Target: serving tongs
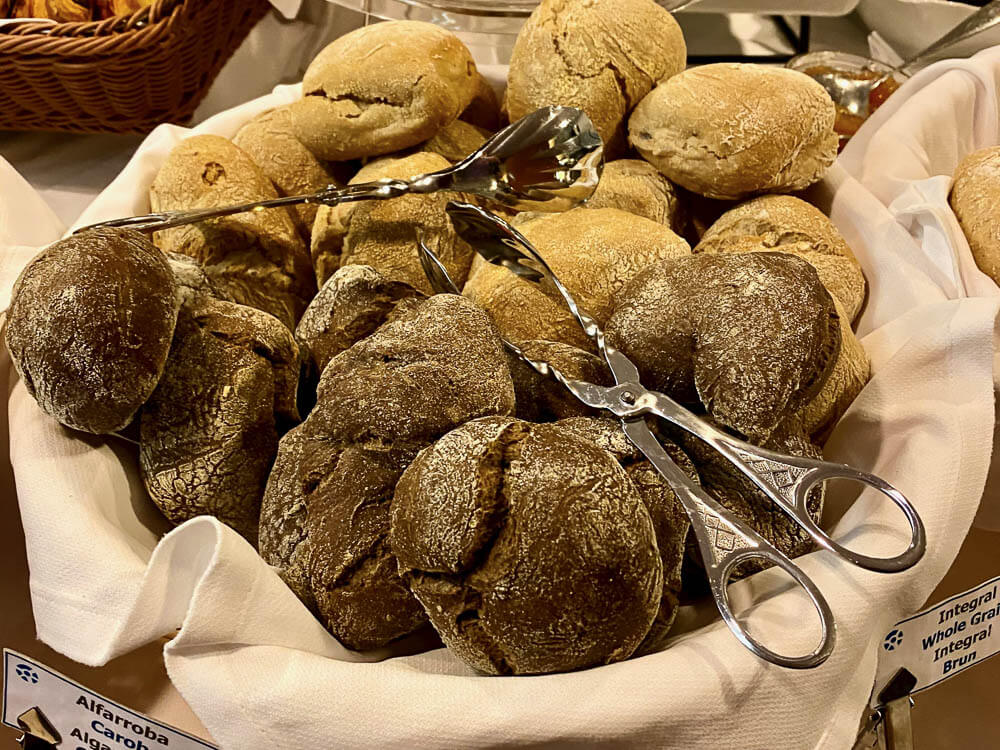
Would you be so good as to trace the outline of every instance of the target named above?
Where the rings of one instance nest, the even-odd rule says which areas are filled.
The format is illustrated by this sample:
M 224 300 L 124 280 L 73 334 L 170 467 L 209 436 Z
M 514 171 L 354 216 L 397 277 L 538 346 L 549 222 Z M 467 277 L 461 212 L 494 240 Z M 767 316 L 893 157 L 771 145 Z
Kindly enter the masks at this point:
M 616 382 L 612 388 L 570 378 L 546 362 L 529 358 L 514 342 L 503 341 L 512 353 L 540 374 L 556 379 L 585 405 L 609 412 L 620 419 L 623 431 L 673 489 L 689 516 L 714 600 L 726 625 L 745 647 L 766 661 L 788 668 L 813 668 L 823 663 L 833 651 L 836 631 L 831 609 L 814 582 L 792 561 L 736 515 L 717 502 L 677 466 L 645 422 L 647 416 L 660 417 L 704 441 L 721 454 L 810 535 L 817 544 L 860 567 L 879 572 L 899 572 L 912 566 L 923 556 L 926 544 L 924 527 L 913 505 L 896 489 L 878 476 L 841 464 L 777 453 L 742 441 L 708 424 L 667 396 L 641 386 L 637 368 L 624 354 L 607 344 L 599 324 L 581 310 L 570 293 L 528 241 L 506 221 L 474 205 L 450 201 L 446 210 L 457 232 L 482 258 L 534 283 L 547 279 L 562 297 L 570 311 L 606 361 Z M 820 645 L 804 656 L 786 656 L 769 649 L 744 628 L 731 609 L 726 585 L 737 566 L 750 560 L 764 560 L 781 568 L 807 592 L 819 616 L 822 631 Z M 809 491 L 819 483 L 835 478 L 857 481 L 881 491 L 904 512 L 913 534 L 906 550 L 893 558 L 878 558 L 857 553 L 836 542 L 811 519 L 806 505 Z M 418 245 L 424 270 L 437 293 L 460 293 L 434 254 L 421 240 Z
M 229 215 L 307 203 L 329 205 L 366 200 L 384 200 L 411 193 L 425 194 L 445 190 L 480 196 L 515 210 L 555 212 L 569 209 L 590 197 L 597 185 L 603 168 L 603 142 L 593 123 L 583 111 L 574 107 L 551 106 L 539 109 L 496 133 L 474 152 L 458 163 L 445 169 L 407 179 L 384 179 L 342 187 L 330 186 L 313 194 L 283 197 L 228 206 L 168 211 L 101 222 L 78 229 L 76 233 L 101 227 L 128 228 L 144 232 L 153 232 Z

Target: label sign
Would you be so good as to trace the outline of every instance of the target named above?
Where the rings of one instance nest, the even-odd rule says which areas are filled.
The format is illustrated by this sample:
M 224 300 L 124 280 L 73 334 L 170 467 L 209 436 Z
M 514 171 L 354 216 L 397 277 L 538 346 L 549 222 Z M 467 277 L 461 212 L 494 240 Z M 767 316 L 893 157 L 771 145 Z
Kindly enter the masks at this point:
M 17 718 L 34 709 L 38 710 L 61 738 L 58 747 L 73 750 L 160 750 L 165 747 L 174 750 L 218 750 L 215 746 L 194 736 L 130 709 L 91 690 L 30 658 L 8 649 L 3 649 L 3 690 L 2 723 L 12 728 L 23 729 Z
M 1000 575 L 968 591 L 957 595 L 897 623 L 881 641 L 876 685 L 884 685 L 900 667 L 906 667 L 917 679 L 916 692 L 930 687 L 1000 652 Z

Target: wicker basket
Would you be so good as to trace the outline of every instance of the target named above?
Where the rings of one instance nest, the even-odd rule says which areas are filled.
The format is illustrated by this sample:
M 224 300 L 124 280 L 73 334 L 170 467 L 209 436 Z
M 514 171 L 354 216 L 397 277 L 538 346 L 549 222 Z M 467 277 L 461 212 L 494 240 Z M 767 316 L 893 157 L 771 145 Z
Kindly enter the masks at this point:
M 132 15 L 95 22 L 54 24 L 32 22 L 0 27 L 0 129 L 120 133 L 145 133 L 162 122 L 183 122 L 188 120 L 225 62 L 270 7 L 268 0 L 154 0 L 152 5 Z

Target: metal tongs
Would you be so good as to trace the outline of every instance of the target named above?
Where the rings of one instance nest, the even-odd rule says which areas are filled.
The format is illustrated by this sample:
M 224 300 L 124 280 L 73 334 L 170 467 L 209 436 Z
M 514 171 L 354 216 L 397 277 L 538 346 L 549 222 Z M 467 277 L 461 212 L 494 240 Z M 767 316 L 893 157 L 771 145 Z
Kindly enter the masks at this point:
M 478 149 L 458 163 L 443 170 L 406 179 L 384 179 L 342 187 L 330 186 L 313 194 L 282 197 L 226 206 L 166 211 L 106 221 L 79 228 L 75 233 L 102 227 L 129 228 L 136 231 L 153 232 L 225 216 L 299 204 L 320 204 L 329 206 L 365 200 L 385 200 L 412 193 L 423 194 L 444 190 L 476 195 L 520 211 L 562 211 L 577 205 L 592 194 L 599 180 L 603 166 L 603 142 L 593 123 L 581 109 L 564 106 L 548 106 L 536 110 L 493 135 Z
M 738 517 L 713 499 L 675 464 L 644 421 L 647 416 L 658 416 L 701 439 L 723 456 L 809 534 L 818 545 L 863 568 L 881 572 L 899 572 L 912 566 L 923 556 L 926 544 L 924 527 L 914 507 L 899 491 L 877 476 L 841 464 L 777 453 L 739 440 L 710 425 L 662 393 L 643 388 L 637 368 L 624 354 L 607 344 L 600 326 L 578 307 L 572 296 L 529 242 L 504 220 L 472 204 L 450 202 L 446 210 L 456 230 L 483 258 L 535 284 L 544 279 L 553 284 L 584 331 L 604 357 L 617 384 L 610 388 L 569 378 L 548 363 L 529 358 L 515 343 L 503 341 L 507 349 L 539 373 L 557 380 L 587 406 L 608 411 L 620 419 L 623 431 L 670 485 L 689 516 L 713 596 L 725 623 L 742 644 L 762 659 L 787 668 L 813 668 L 825 662 L 835 646 L 835 625 L 830 607 L 815 584 L 797 565 Z M 822 631 L 821 642 L 812 652 L 802 656 L 785 656 L 768 649 L 744 628 L 731 609 L 726 586 L 736 566 L 752 559 L 769 561 L 783 570 L 805 589 L 819 615 Z M 821 482 L 834 478 L 858 481 L 884 493 L 904 512 L 913 534 L 909 545 L 901 555 L 879 559 L 853 552 L 835 541 L 812 520 L 806 506 L 809 490 Z M 420 240 L 420 258 L 426 273 L 436 292 L 461 294 L 433 252 Z

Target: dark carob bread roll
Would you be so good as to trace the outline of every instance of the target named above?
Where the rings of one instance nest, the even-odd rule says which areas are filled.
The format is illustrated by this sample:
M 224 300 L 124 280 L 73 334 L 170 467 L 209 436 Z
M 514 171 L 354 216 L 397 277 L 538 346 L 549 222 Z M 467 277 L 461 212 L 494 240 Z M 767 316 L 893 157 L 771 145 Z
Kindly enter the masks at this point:
M 256 542 L 261 499 L 278 444 L 278 435 L 298 419 L 295 401 L 299 364 L 297 347 L 290 332 L 279 320 L 261 311 L 201 294 L 191 296 L 182 309 L 164 375 L 140 415 L 140 466 L 145 485 L 156 505 L 175 525 L 198 515 L 211 515 L 228 524 L 252 542 Z
M 156 387 L 166 362 L 178 314 L 177 283 L 164 255 L 144 235 L 130 230 L 98 229 L 68 237 L 53 244 L 28 263 L 15 284 L 7 316 L 6 343 L 16 370 L 43 411 L 68 427 L 99 434 L 114 432 L 126 426 Z
M 461 296 L 439 295 L 395 309 L 384 325 L 329 361 L 320 379 L 316 405 L 305 422 L 283 438 L 262 506 L 260 551 L 267 562 L 278 567 L 283 578 L 341 642 L 354 650 L 380 647 L 419 628 L 427 618 L 398 575 L 389 535 L 389 507 L 397 480 L 418 451 L 457 426 L 477 417 L 513 412 L 514 394 L 504 351 L 493 325 L 483 310 Z
M 542 375 L 511 354 L 508 358 L 516 396 L 516 416 L 527 421 L 541 422 L 580 416 L 591 416 L 598 413 L 584 404 L 564 386 L 553 379 Z M 533 340 L 518 344 L 523 352 L 532 359 L 546 362 L 570 378 L 607 386 L 614 385 L 614 381 L 605 361 L 596 355 L 564 343 L 541 340 Z
M 340 268 L 325 283 L 304 313 L 295 331 L 295 336 L 302 354 L 307 377 L 317 380 L 328 362 L 335 356 L 374 331 L 385 322 L 388 316 L 402 300 L 411 299 L 415 300 L 424 299 L 424 295 L 405 283 L 388 280 L 371 266 L 349 265 Z
M 639 656 L 662 649 L 676 615 L 682 586 L 682 569 L 689 536 L 690 522 L 686 512 L 667 482 L 626 436 L 618 419 L 579 417 L 560 420 L 557 425 L 587 439 L 612 454 L 623 467 L 635 486 L 649 513 L 652 521 L 663 570 L 663 582 L 659 607 L 653 624 L 634 655 Z M 674 442 L 662 440 L 663 445 L 672 459 L 695 483 L 699 483 L 698 474 L 690 458 Z
M 202 264 L 207 275 L 232 300 L 271 313 L 292 330 L 317 289 L 307 248 L 295 225 L 288 209 L 278 208 L 213 219 L 156 232 L 153 240 L 162 250 L 188 255 Z M 244 151 L 220 136 L 200 135 L 185 139 L 173 149 L 150 187 L 150 204 L 153 211 L 203 208 L 275 198 L 279 195 L 270 180 Z
M 391 541 L 401 572 L 445 644 L 468 665 L 492 674 L 534 674 L 579 669 L 629 658 L 648 632 L 659 607 L 663 572 L 650 515 L 631 481 L 613 456 L 590 441 L 555 425 L 491 418 L 465 424 L 419 454 L 400 480 L 392 504 Z
M 728 255 L 706 253 L 663 261 L 647 267 L 618 296 L 607 327 L 607 340 L 634 361 L 646 387 L 664 392 L 679 402 L 701 408 L 723 425 L 757 442 L 781 431 L 822 388 L 834 367 L 841 344 L 840 321 L 832 298 L 809 263 L 789 254 L 759 252 Z

